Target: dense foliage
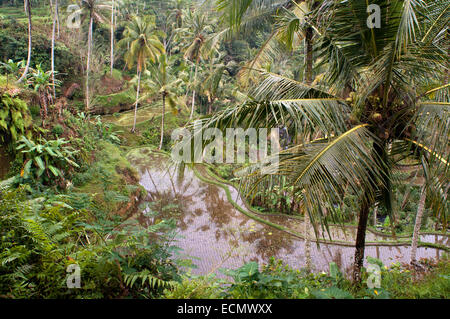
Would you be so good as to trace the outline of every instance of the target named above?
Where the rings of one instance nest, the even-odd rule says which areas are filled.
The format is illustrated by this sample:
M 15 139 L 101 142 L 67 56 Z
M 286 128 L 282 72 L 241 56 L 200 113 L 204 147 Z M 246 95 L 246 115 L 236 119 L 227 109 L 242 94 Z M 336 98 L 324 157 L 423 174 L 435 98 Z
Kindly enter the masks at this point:
M 367 0 L 252 1 L 220 0 L 120 0 L 46 1 L 42 0 L 0 1 L 0 164 L 0 227 L 0 298 L 449 298 L 450 288 L 448 255 L 438 260 L 416 260 L 417 245 L 442 246 L 421 242 L 420 231 L 439 232 L 448 237 L 450 133 L 449 104 L 448 22 L 450 10 L 448 0 L 422 1 L 373 0 L 381 8 L 381 28 L 367 27 Z M 139 184 L 140 175 L 126 157 L 132 150 L 145 146 L 163 152 L 173 148 L 172 132 L 179 127 L 192 128 L 192 121 L 201 119 L 207 128 L 277 128 L 280 134 L 280 174 L 259 176 L 259 166 L 215 163 L 203 166 L 224 183 L 235 186 L 247 201 L 247 208 L 259 216 L 288 216 L 322 233 L 337 225 L 357 228 L 353 280 L 348 279 L 334 262 L 327 273 L 311 273 L 307 260 L 304 269 L 293 269 L 280 260 L 270 259 L 266 265 L 250 262 L 237 269 L 222 269 L 220 275 L 192 276 L 193 261 L 180 259 L 175 245 L 177 221 L 160 217 L 150 206 L 139 206 L 150 198 Z M 388 269 L 376 258 L 367 260 L 381 267 L 382 288 L 366 289 L 369 274 L 363 266 L 366 228 L 383 236 L 411 238 L 411 264 L 395 264 Z M 81 289 L 67 289 L 73 265 L 81 268 Z M 74 16 L 79 15 L 79 27 L 68 26 Z M 137 214 L 155 222 L 144 226 Z M 237 147 L 254 147 L 245 138 Z

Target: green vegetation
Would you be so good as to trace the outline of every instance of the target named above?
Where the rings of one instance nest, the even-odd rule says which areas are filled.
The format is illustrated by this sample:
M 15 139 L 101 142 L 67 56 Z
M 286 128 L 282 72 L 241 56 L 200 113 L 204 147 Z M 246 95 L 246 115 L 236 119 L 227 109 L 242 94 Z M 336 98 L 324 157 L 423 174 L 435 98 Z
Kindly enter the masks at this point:
M 412 1 L 376 0 L 382 17 L 379 29 L 368 26 L 367 0 L 342 1 L 162 0 L 117 1 L 83 0 L 75 11 L 67 12 L 68 1 L 0 1 L 0 298 L 197 298 L 238 299 L 242 298 L 323 299 L 449 298 L 450 291 L 448 250 L 450 98 L 448 47 L 449 0 Z M 249 262 L 236 269 L 223 269 L 200 275 L 192 275 L 195 261 L 182 259 L 174 242 L 179 225 L 178 212 L 186 208 L 176 201 L 188 201 L 189 185 L 158 213 L 155 207 L 164 204 L 140 184 L 141 178 L 154 172 L 137 170 L 136 162 L 151 164 L 153 154 L 168 155 L 178 141 L 172 140 L 172 133 L 181 127 L 191 130 L 198 119 L 205 129 L 216 128 L 225 133 L 228 128 L 278 128 L 281 149 L 278 174 L 263 174 L 260 164 L 246 163 L 180 164 L 178 185 L 186 181 L 204 183 L 201 194 L 212 198 L 215 204 L 195 209 L 194 215 L 210 215 L 227 203 L 240 216 L 304 242 L 304 266 L 294 270 L 281 260 L 264 256 L 264 263 Z M 355 248 L 352 273 L 343 273 L 340 263 L 331 261 L 328 272 L 311 273 L 311 234 L 318 242 Z M 366 246 L 410 245 L 410 260 L 387 267 L 365 253 Z M 67 289 L 68 269 L 76 266 L 82 269 L 81 289 Z M 380 288 L 368 288 L 373 264 L 380 268 Z M 350 241 L 331 237 L 338 226 L 353 231 Z M 421 258 L 419 248 L 439 249 L 439 260 Z M 252 147 L 262 147 L 244 138 L 232 152 L 243 146 L 247 158 Z M 228 229 L 227 216 L 222 216 L 217 232 Z M 435 242 L 427 242 L 421 235 L 435 235 Z M 81 24 L 74 28 L 68 26 L 69 17 Z M 157 193 L 164 181 L 152 181 Z M 236 190 L 242 197 L 242 202 L 231 194 Z M 214 192 L 216 188 L 224 193 L 223 199 Z M 205 146 L 216 137 L 201 140 Z M 183 175 L 188 167 L 191 181 Z
M 261 266 L 254 262 L 249 263 L 235 270 L 224 269 L 223 272 L 230 276 L 230 279 L 220 279 L 212 275 L 204 276 L 185 276 L 181 282 L 175 283 L 173 289 L 165 289 L 164 298 L 185 299 L 234 299 L 238 298 L 253 299 L 352 299 L 356 298 L 367 299 L 387 299 L 391 298 L 406 299 L 435 298 L 448 298 L 450 293 L 450 284 L 448 260 L 435 264 L 430 264 L 424 261 L 423 265 L 428 269 L 427 273 L 412 269 L 407 265 L 397 264 L 389 269 L 382 267 L 381 275 L 383 288 L 357 288 L 338 271 L 336 264 L 331 263 L 329 272 L 314 274 L 292 269 L 280 260 L 271 259 L 269 263 Z M 362 278 L 363 282 L 367 281 L 368 276 L 365 271 Z

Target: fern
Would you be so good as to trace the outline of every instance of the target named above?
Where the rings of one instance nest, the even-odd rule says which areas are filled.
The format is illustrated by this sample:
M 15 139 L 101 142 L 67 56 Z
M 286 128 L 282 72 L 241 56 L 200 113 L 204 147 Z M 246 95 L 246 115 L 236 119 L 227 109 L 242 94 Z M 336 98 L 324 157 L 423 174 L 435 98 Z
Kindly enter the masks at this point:
M 149 271 L 150 270 L 145 269 L 143 271 L 125 275 L 124 278 L 124 283 L 131 288 L 132 288 L 136 281 L 140 279 L 141 283 L 141 285 L 143 288 L 147 281 L 149 287 L 152 289 L 163 288 L 168 288 L 172 287 L 174 283 L 171 281 L 166 281 L 156 277 L 152 275 Z

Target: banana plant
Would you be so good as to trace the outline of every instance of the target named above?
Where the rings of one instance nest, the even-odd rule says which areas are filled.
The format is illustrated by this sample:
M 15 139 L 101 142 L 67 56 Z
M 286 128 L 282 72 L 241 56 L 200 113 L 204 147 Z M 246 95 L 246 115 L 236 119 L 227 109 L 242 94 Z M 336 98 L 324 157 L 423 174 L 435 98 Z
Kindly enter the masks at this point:
M 56 79 L 53 80 L 53 75 L 57 75 L 59 72 L 45 71 L 43 70 L 40 64 L 36 66 L 36 69 L 32 69 L 31 74 L 27 82 L 32 88 L 33 86 L 34 91 L 39 93 L 39 98 L 41 109 L 41 118 L 44 123 L 48 115 L 48 107 L 54 103 L 52 94 L 53 88 L 59 86 L 62 82 Z
M 70 142 L 64 139 L 50 140 L 43 138 L 37 143 L 23 136 L 18 142 L 17 151 L 21 150 L 21 151 L 26 157 L 20 176 L 26 179 L 32 177 L 38 179 L 42 178 L 44 173 L 46 173 L 48 180 L 52 176 L 56 178 L 64 178 L 64 172 L 60 169 L 68 167 L 79 168 L 79 166 L 75 161 L 74 155 L 79 152 L 66 144 Z
M 20 70 L 25 67 L 25 61 L 22 60 L 22 61 L 15 62 L 11 59 L 9 59 L 6 63 L 4 62 L 0 62 L 0 67 L 6 71 L 6 77 L 7 79 L 6 86 L 8 89 L 9 83 L 9 75 L 11 74 L 15 76 L 17 76 L 18 75 Z

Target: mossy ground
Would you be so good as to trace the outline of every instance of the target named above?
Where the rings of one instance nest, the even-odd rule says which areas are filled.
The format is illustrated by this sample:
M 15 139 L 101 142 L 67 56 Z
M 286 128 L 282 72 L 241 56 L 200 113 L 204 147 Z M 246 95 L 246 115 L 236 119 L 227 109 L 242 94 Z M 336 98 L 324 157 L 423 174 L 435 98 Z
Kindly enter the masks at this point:
M 155 118 L 161 116 L 161 109 L 162 105 L 160 103 L 156 103 L 151 105 L 140 107 L 138 108 L 137 113 L 136 122 L 139 127 L 139 124 L 150 121 Z M 127 127 L 132 127 L 134 120 L 134 109 L 129 111 L 111 115 L 107 115 L 102 118 L 106 122 L 114 124 L 118 126 Z
M 16 7 L 0 7 L 0 17 L 3 21 L 3 19 L 13 19 L 20 23 L 27 23 L 28 20 L 24 10 L 23 5 L 20 5 Z M 51 23 L 51 18 L 48 14 L 50 8 L 41 7 L 37 7 L 32 9 L 32 22 L 46 22 Z
M 138 188 L 139 175 L 124 156 L 124 152 L 118 146 L 105 141 L 100 141 L 91 164 L 85 172 L 77 174 L 76 181 L 76 185 L 72 191 L 79 193 L 91 194 L 96 204 L 105 211 L 116 212 L 122 206 L 129 201 L 130 197 Z

